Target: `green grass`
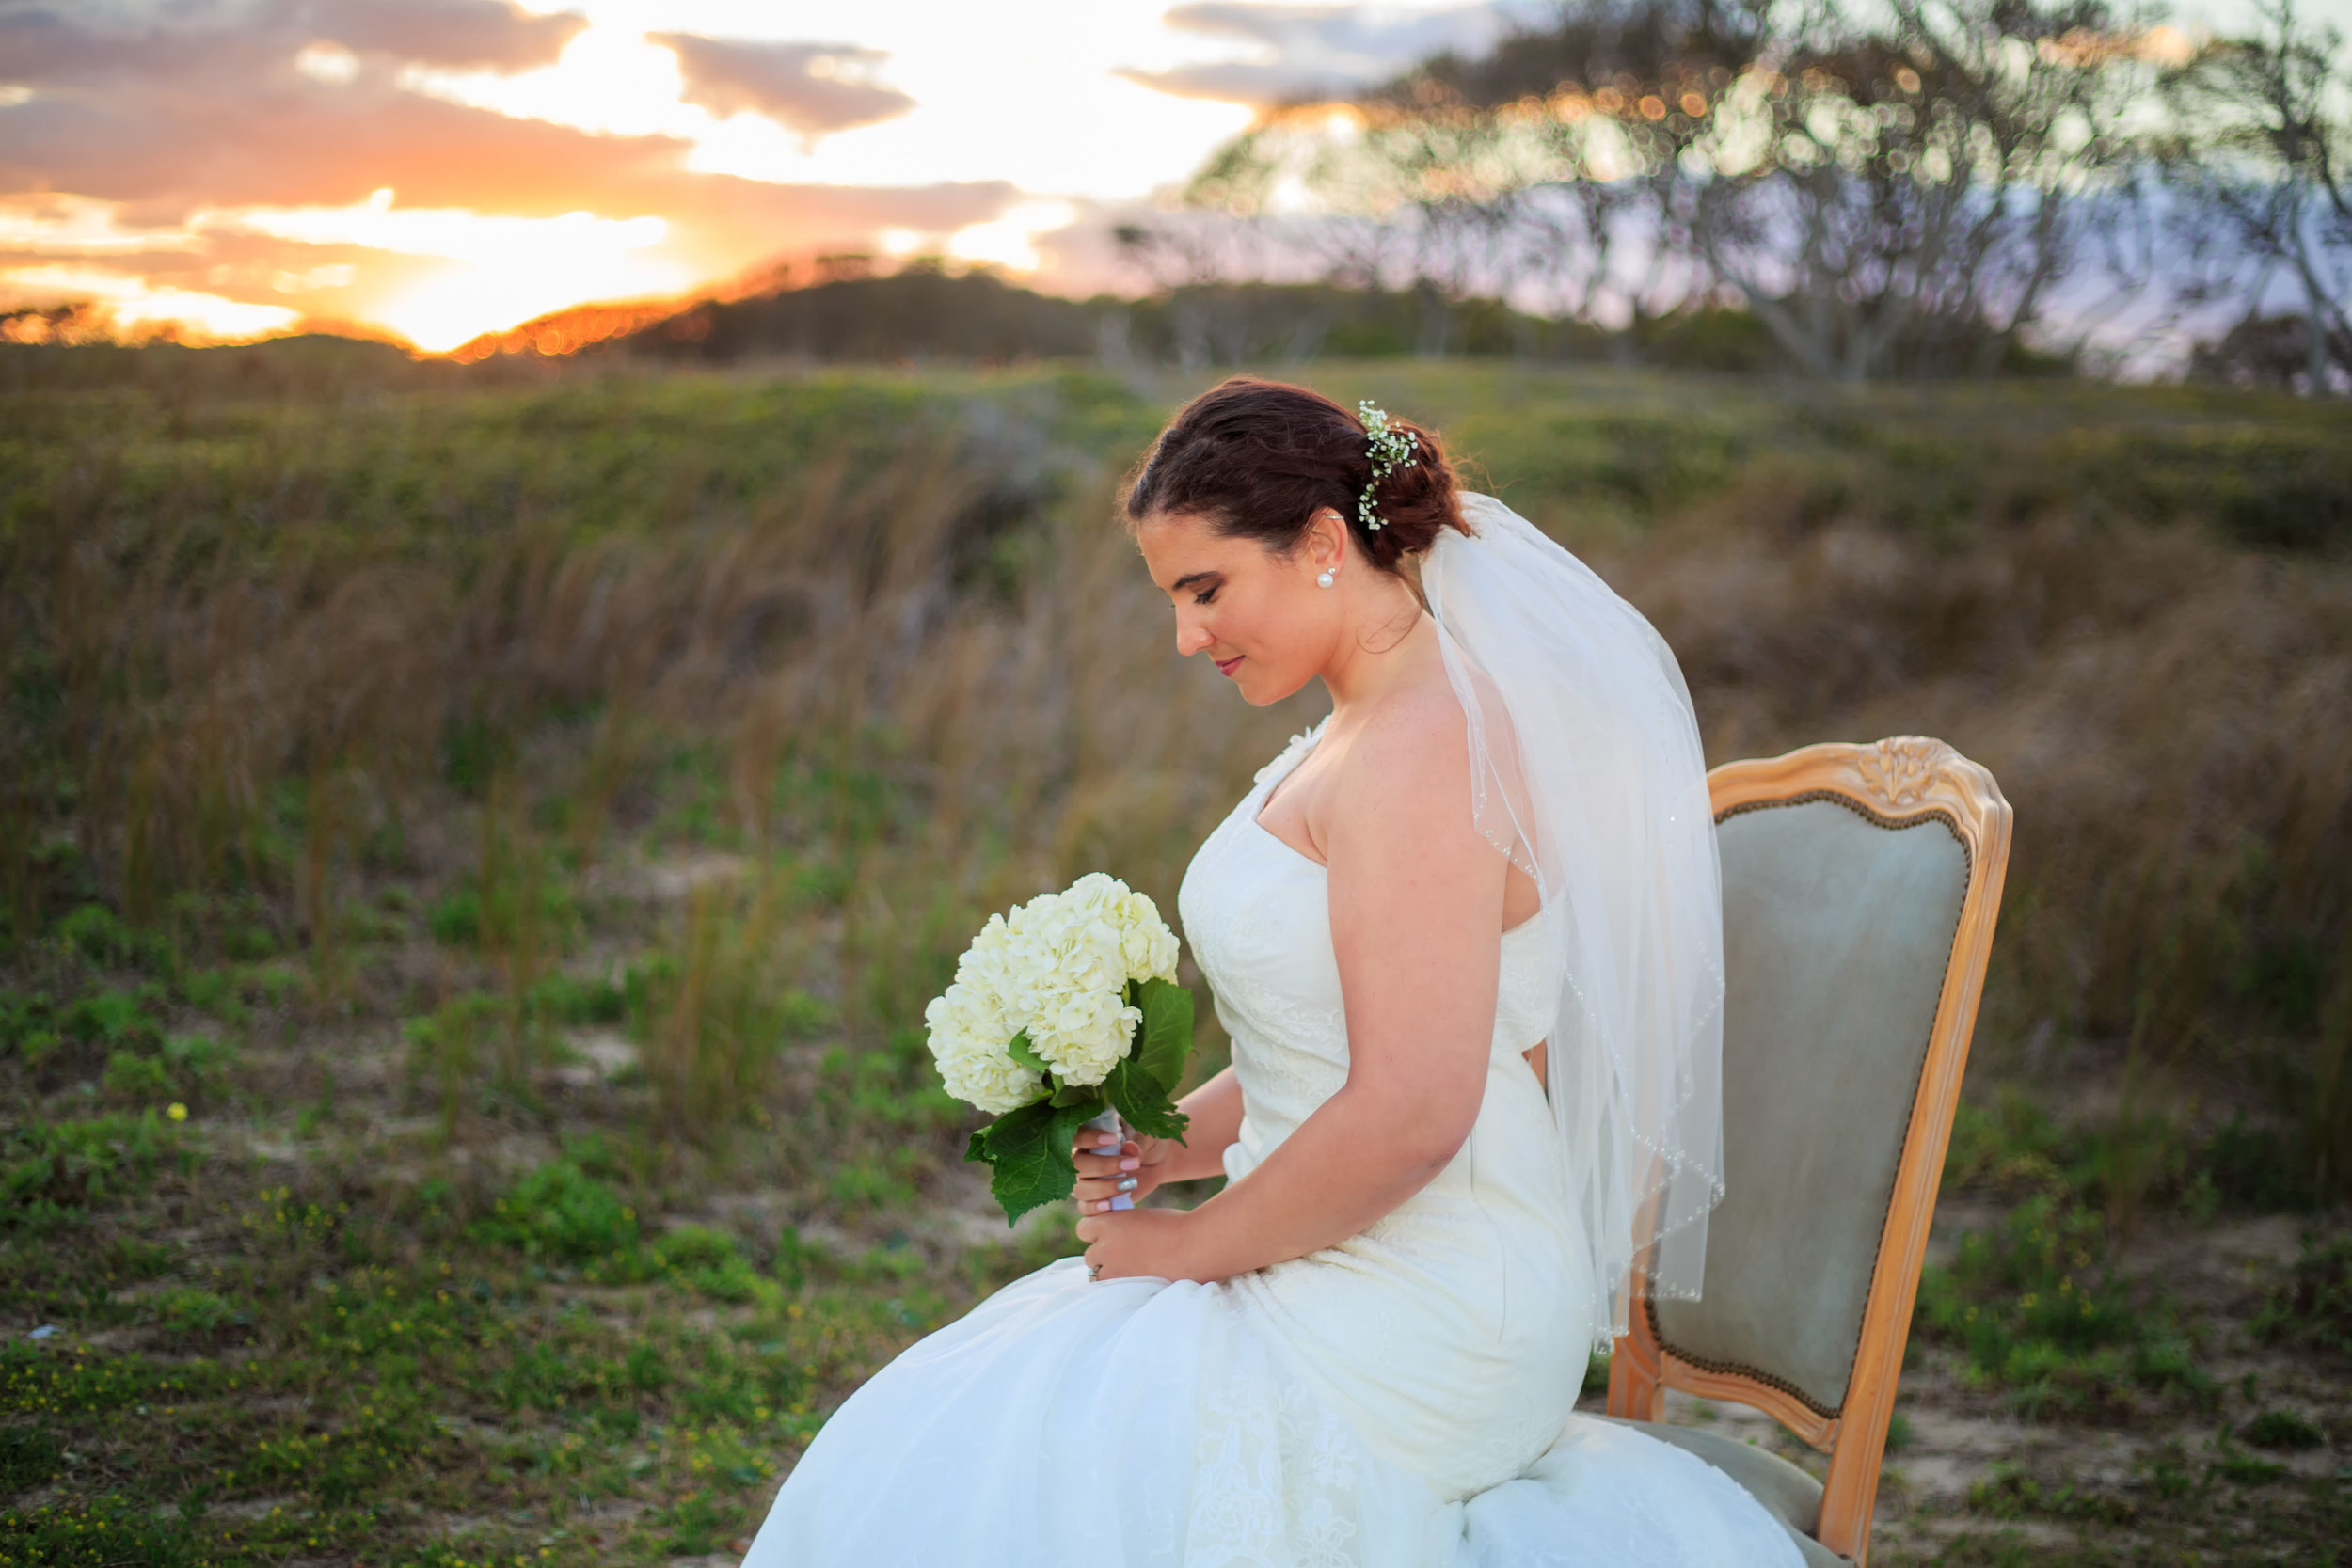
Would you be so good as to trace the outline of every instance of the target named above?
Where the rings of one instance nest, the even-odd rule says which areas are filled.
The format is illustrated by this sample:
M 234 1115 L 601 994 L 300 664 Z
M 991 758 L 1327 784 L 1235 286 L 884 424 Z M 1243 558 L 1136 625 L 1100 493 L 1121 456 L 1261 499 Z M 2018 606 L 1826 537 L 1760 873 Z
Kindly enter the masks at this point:
M 974 1117 L 938 1089 L 919 1021 L 981 917 L 1087 869 L 1113 869 L 1168 911 L 1190 850 L 1311 707 L 1250 710 L 1168 658 L 1163 616 L 1114 517 L 1117 477 L 1191 384 L 1136 387 L 1075 366 L 996 372 L 570 375 L 535 387 L 456 377 L 228 396 L 207 381 L 0 382 L 0 1562 L 621 1563 L 723 1550 L 754 1528 L 765 1486 L 863 1375 L 990 1288 L 1073 1246 L 1046 1217 L 993 1242 L 961 1146 Z M 2019 1468 L 1963 1497 L 1945 1561 L 2012 1560 L 2005 1531 L 2055 1521 L 2096 1544 L 2103 1531 L 2233 1540 L 2235 1497 L 2260 1493 L 2296 1541 L 2322 1541 L 2344 1513 L 2293 1421 L 2342 1442 L 2326 1411 L 2233 1395 L 2211 1369 L 2253 1341 L 2333 1366 L 2352 1343 L 2340 1196 L 2352 1159 L 2344 845 L 2352 841 L 2352 558 L 2339 525 L 2352 428 L 2336 406 L 2201 391 L 2044 383 L 1845 390 L 1692 376 L 1386 360 L 1315 366 L 1317 385 L 1434 422 L 1486 486 L 1590 557 L 1677 648 L 1716 762 L 1826 737 L 1931 732 L 1994 768 L 2019 821 L 1974 1067 L 1946 1190 L 2001 1212 L 1922 1282 L 1917 1373 L 2041 1432 L 2168 1423 L 2191 1433 L 2115 1485 Z M 2132 1266 L 2138 1233 L 2283 1211 L 2313 1228 L 2245 1325 L 2215 1321 Z M 1204 1008 L 1195 1073 L 1223 1066 L 1225 1042 Z
M 2254 1324 L 2256 1333 L 2264 1338 L 2339 1355 L 2352 1355 L 2352 1232 L 2310 1230 L 2302 1236 L 2299 1255 L 2290 1275 L 2271 1292 Z
M 2036 1196 L 2016 1207 L 1993 1231 L 1963 1234 L 1954 1261 L 1924 1270 L 1915 1314 L 1915 1332 L 1923 1343 L 1955 1345 L 1975 1378 L 2004 1392 L 2011 1406 L 2030 1416 L 2086 1413 L 2119 1402 L 2129 1414 L 2135 1390 L 2197 1402 L 2210 1400 L 2210 1379 L 2201 1370 L 2193 1337 L 2163 1302 L 2135 1291 L 2113 1272 L 2110 1239 L 2097 1214 Z
M 0 1471 L 18 1501 L 0 1511 L 0 1542 L 19 1563 L 98 1563 L 145 1552 L 189 1562 L 274 1560 L 288 1554 L 372 1561 L 449 1560 L 615 1561 L 719 1549 L 756 1527 L 749 1500 L 849 1387 L 906 1340 L 1029 1259 L 1009 1250 L 963 1258 L 961 1275 L 891 1251 L 846 1256 L 794 1236 L 762 1247 L 707 1225 L 651 1233 L 625 1195 L 567 1159 L 533 1167 L 470 1218 L 443 1192 L 374 1181 L 365 1168 L 310 1171 L 310 1186 L 248 1186 L 250 1164 L 216 1155 L 183 1161 L 162 1186 L 121 1183 L 80 1205 L 77 1240 L 10 1243 L 9 1311 L 74 1323 L 69 1333 L 0 1346 Z M 173 1245 L 145 1246 L 134 1234 L 167 1218 L 183 1235 Z M 483 1519 L 445 1543 L 443 1520 Z

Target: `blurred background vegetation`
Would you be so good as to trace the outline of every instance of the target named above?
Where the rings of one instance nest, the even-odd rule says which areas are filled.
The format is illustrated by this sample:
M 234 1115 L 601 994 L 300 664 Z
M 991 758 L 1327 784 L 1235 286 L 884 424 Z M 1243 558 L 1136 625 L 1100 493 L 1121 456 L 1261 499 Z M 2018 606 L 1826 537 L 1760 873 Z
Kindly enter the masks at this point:
M 935 1087 L 919 1017 L 984 913 L 1094 867 L 1123 875 L 1168 911 L 1189 850 L 1320 699 L 1258 711 L 1173 657 L 1160 604 L 1114 515 L 1118 478 L 1202 374 L 1148 384 L 1090 367 L 678 371 L 591 361 L 525 386 L 299 340 L 241 350 L 13 350 L 0 426 L 5 1104 L 5 1288 L 15 1317 L 81 1335 L 72 1363 L 20 1337 L 1 1353 L 17 1479 L 51 1500 L 8 1526 L 44 1561 L 84 1538 L 196 1561 L 380 1537 L 462 1558 L 436 1522 L 502 1508 L 486 1539 L 580 1560 L 723 1550 L 752 1526 L 763 1481 L 864 1371 L 992 1283 L 1070 1245 L 1059 1218 L 1008 1239 L 958 1155 L 970 1116 Z M 2342 404 L 2255 393 L 2048 380 L 1890 388 L 1399 358 L 1318 363 L 1307 380 L 1436 423 L 1473 477 L 1599 566 L 1677 648 L 1714 762 L 1824 739 L 1932 733 L 1991 766 L 2017 810 L 2017 846 L 1947 1198 L 1990 1205 L 1966 1246 L 1931 1268 L 1915 1337 L 1932 1374 L 2005 1418 L 2213 1421 L 2238 1339 L 2339 1367 L 2352 1337 L 2342 1201 L 2352 1187 L 2352 441 Z M 2142 1236 L 2270 1213 L 2313 1227 L 2302 1253 L 2204 1317 L 2130 1266 Z M 2050 1513 L 2049 1485 L 1996 1476 L 1972 1518 Z M 2343 1409 L 2274 1408 L 2259 1407 L 2342 1443 Z M 2299 1528 L 2334 1528 L 2342 1486 L 2321 1481 Z M 356 1430 L 381 1458 L 341 1471 Z M 1223 1061 L 1211 1013 L 1196 1071 Z

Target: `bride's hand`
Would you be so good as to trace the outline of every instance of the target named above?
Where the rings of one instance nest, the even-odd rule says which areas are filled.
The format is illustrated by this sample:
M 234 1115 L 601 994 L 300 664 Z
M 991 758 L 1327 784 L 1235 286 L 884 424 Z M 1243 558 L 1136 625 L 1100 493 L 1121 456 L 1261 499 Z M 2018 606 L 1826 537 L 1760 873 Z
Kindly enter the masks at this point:
M 1136 1206 L 1163 1180 L 1168 1160 L 1178 1146 L 1169 1140 L 1148 1137 L 1128 1139 L 1114 1154 L 1110 1148 L 1111 1133 L 1096 1129 L 1085 1129 L 1076 1135 L 1073 1148 L 1078 1178 L 1073 1194 L 1081 1215 L 1109 1212 L 1111 1199 L 1123 1190 Z
M 1181 1209 L 1162 1208 L 1093 1214 L 1080 1220 L 1075 1227 L 1078 1239 L 1089 1243 L 1084 1256 L 1094 1280 L 1136 1276 L 1149 1276 L 1173 1280 L 1196 1277 L 1184 1254 L 1192 1214 Z

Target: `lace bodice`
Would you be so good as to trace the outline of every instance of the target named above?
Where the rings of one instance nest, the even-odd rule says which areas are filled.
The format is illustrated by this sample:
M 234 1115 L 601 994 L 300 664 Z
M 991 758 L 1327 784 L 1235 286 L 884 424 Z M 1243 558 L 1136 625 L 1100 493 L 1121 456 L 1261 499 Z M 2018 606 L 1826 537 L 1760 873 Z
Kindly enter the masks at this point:
M 1346 1080 L 1348 1057 L 1342 984 L 1329 933 L 1327 868 L 1276 836 L 1257 820 L 1267 797 L 1318 742 L 1327 719 L 1294 738 L 1284 752 L 1258 771 L 1253 787 L 1201 846 L 1183 880 L 1178 902 L 1184 928 L 1230 1037 L 1249 1117 L 1243 1139 L 1227 1156 L 1229 1177 L 1263 1156 Z M 1503 933 L 1492 1058 L 1504 1070 L 1526 1052 L 1543 1039 L 1557 1005 L 1559 978 L 1540 913 Z

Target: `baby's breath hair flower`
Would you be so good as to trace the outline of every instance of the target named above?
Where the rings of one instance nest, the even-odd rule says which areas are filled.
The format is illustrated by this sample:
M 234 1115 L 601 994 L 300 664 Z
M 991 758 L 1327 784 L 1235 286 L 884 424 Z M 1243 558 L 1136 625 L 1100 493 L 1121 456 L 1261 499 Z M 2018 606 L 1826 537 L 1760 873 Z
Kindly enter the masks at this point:
M 1359 416 L 1367 431 L 1372 475 L 1359 498 L 1359 514 L 1367 531 L 1376 531 L 1384 525 L 1372 500 L 1378 482 L 1398 466 L 1412 459 L 1418 449 L 1417 434 L 1409 430 L 1400 431 L 1391 429 L 1386 412 L 1375 406 L 1369 400 L 1361 400 L 1359 406 Z

